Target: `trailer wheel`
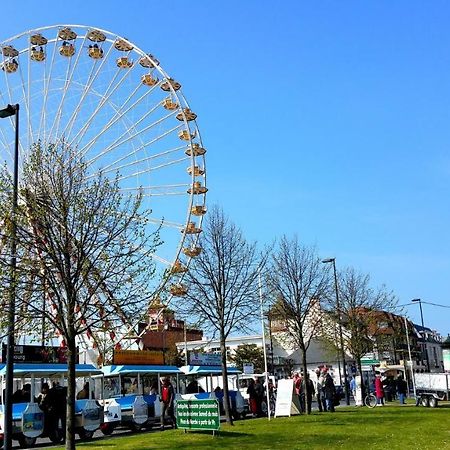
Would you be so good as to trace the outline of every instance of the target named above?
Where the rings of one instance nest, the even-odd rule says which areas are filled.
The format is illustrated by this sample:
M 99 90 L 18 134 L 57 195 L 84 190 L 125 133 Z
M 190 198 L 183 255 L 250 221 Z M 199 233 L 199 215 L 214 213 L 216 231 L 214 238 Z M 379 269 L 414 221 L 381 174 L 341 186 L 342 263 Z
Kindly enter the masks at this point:
M 132 422 L 130 425 L 130 429 L 135 432 L 139 432 L 143 430 L 144 428 L 144 424 L 139 424 L 135 422 Z
M 429 406 L 432 408 L 436 408 L 438 405 L 438 400 L 434 397 L 430 397 L 429 400 Z
M 86 441 L 91 440 L 94 434 L 94 431 L 87 430 L 83 428 L 80 428 L 78 432 L 79 436 L 81 440 Z
M 113 423 L 102 423 L 100 427 L 100 429 L 104 435 L 111 435 L 113 432 L 115 427 Z
M 62 431 L 58 429 L 57 429 L 49 432 L 48 437 L 52 443 L 56 444 L 61 442 L 62 441 L 64 436 Z
M 22 434 L 18 436 L 18 441 L 21 448 L 27 448 L 34 447 L 34 446 L 36 442 L 37 438 L 28 437 Z
M 421 402 L 422 406 L 427 407 L 431 406 L 430 405 L 430 401 L 429 397 L 425 396 L 422 396 L 421 398 Z

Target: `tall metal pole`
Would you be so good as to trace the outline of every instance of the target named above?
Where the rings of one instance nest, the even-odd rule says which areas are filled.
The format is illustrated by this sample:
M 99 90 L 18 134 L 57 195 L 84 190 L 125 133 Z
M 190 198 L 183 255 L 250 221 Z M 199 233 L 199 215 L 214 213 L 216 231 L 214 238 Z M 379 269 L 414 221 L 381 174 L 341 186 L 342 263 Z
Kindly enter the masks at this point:
M 268 374 L 267 357 L 267 353 L 265 335 L 265 329 L 263 309 L 263 301 L 262 288 L 261 275 L 258 269 L 258 280 L 259 288 L 260 306 L 261 320 L 262 336 L 262 340 L 264 360 L 265 379 L 266 395 L 267 406 L 268 420 L 270 421 L 271 414 L 270 407 L 270 402 L 269 381 Z
M 404 318 L 405 326 L 407 342 L 409 358 L 409 363 L 411 374 L 411 378 L 412 380 L 414 397 L 416 397 L 416 389 L 414 376 L 412 358 L 411 354 L 411 350 L 409 336 L 409 332 L 408 328 L 407 319 L 405 315 Z
M 350 406 L 350 400 L 348 387 L 346 362 L 345 355 L 344 342 L 343 337 L 341 311 L 340 305 L 338 284 L 336 267 L 335 258 L 330 258 L 322 261 L 322 262 L 327 263 L 332 262 L 333 266 L 334 279 L 335 285 L 336 307 L 338 311 L 338 324 L 339 338 L 340 350 L 343 368 L 344 380 L 344 391 L 346 399 L 346 404 Z
M 14 369 L 13 364 L 14 353 L 15 311 L 16 283 L 17 245 L 17 238 L 16 215 L 18 200 L 18 169 L 19 147 L 19 104 L 14 105 L 15 115 L 15 137 L 14 160 L 13 185 L 13 199 L 11 215 L 11 248 L 10 271 L 10 292 L 8 310 L 7 345 L 6 368 L 6 389 L 4 425 L 5 429 L 4 438 L 4 450 L 11 450 L 12 446 L 12 406 L 13 384 Z
M 186 322 L 186 318 L 184 321 L 184 342 L 185 360 L 185 364 L 187 367 L 188 363 L 188 357 L 187 340 L 187 335 Z

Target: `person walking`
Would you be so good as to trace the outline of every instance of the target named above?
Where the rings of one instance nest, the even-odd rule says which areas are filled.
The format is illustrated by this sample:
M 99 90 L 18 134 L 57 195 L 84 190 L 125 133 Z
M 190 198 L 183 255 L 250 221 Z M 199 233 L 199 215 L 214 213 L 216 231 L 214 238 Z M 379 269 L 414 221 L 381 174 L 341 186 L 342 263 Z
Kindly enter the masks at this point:
M 402 375 L 399 375 L 397 379 L 397 391 L 400 405 L 401 404 L 405 404 L 406 402 L 407 388 L 407 384 Z
M 384 391 L 380 373 L 376 373 L 375 381 L 374 384 L 375 390 L 375 394 L 377 401 L 377 406 L 384 406 Z
M 170 378 L 167 377 L 163 379 L 163 384 L 161 392 L 161 400 L 163 404 L 161 415 L 161 430 L 164 430 L 166 411 L 171 421 L 172 428 L 176 428 L 176 419 L 174 413 L 174 399 L 175 395 L 173 387 L 170 381 Z

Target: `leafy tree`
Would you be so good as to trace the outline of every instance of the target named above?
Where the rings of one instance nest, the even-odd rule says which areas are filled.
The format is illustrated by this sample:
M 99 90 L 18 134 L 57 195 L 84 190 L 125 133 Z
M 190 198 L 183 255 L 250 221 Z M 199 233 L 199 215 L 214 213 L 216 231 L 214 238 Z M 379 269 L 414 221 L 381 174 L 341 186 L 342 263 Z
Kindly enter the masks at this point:
M 258 275 L 264 263 L 264 258 L 260 258 L 257 253 L 255 244 L 248 243 L 239 228 L 226 217 L 221 209 L 214 207 L 208 214 L 205 226 L 199 242 L 203 250 L 190 267 L 185 279 L 189 287 L 189 291 L 180 308 L 187 314 L 198 319 L 205 329 L 218 336 L 220 343 L 224 392 L 224 406 L 227 423 L 232 424 L 231 411 L 228 392 L 226 356 L 226 340 L 232 331 L 245 331 L 249 329 L 253 321 L 259 315 L 258 298 Z
M 165 353 L 165 361 L 167 365 L 171 365 L 179 367 L 184 366 L 185 362 L 184 350 L 178 350 L 175 345 L 170 347 L 169 347 Z
M 277 299 L 270 311 L 271 320 L 285 321 L 284 334 L 286 343 L 301 351 L 303 372 L 307 375 L 307 351 L 312 340 L 321 324 L 322 316 L 319 305 L 319 299 L 325 296 L 329 288 L 329 277 L 316 253 L 314 248 L 301 245 L 296 237 L 289 239 L 284 235 L 272 257 L 272 263 L 268 275 L 268 282 Z M 308 384 L 305 382 L 305 398 L 308 402 Z
M 254 367 L 254 373 L 264 373 L 264 354 L 263 350 L 255 344 L 242 344 L 237 347 L 231 359 L 235 364 L 238 369 L 243 370 L 243 365 L 246 363 L 252 363 Z
M 77 346 L 84 339 L 90 346 L 105 346 L 105 341 L 109 341 L 109 352 L 118 338 L 129 331 L 131 323 L 137 323 L 140 316 L 146 312 L 149 297 L 148 282 L 155 275 L 151 257 L 158 243 L 158 234 L 149 234 L 146 227 L 149 211 L 142 211 L 142 195 L 124 196 L 119 189 L 118 176 L 110 181 L 100 173 L 88 174 L 88 165 L 76 150 L 64 144 L 42 147 L 40 143 L 33 146 L 24 168 L 20 189 L 21 200 L 17 217 L 18 239 L 20 251 L 18 264 L 20 293 L 17 308 L 18 330 L 32 334 L 41 329 L 43 319 L 49 334 L 58 334 L 67 348 L 68 370 L 67 419 L 66 449 L 74 449 L 75 373 Z M 7 175 L 2 173 L 1 199 L 9 198 L 11 190 Z M 7 263 L 7 253 L 1 252 L 1 264 L 4 268 Z M 102 358 L 108 357 L 106 347 Z

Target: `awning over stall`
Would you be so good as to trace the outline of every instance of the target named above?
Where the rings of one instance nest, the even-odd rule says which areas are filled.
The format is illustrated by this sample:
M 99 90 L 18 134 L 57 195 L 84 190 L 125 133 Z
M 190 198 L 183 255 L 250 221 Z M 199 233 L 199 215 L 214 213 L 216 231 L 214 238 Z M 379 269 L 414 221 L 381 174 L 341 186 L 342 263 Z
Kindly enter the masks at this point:
M 129 375 L 138 374 L 181 374 L 183 373 L 179 368 L 175 366 L 159 365 L 112 365 L 108 366 L 105 366 L 101 369 L 103 374 L 106 376 Z
M 13 368 L 14 372 L 14 377 L 19 378 L 29 378 L 33 375 L 39 377 L 48 377 L 59 376 L 62 374 L 67 374 L 68 368 L 68 364 L 25 364 L 15 363 Z M 76 364 L 75 368 L 76 376 L 80 377 L 96 375 L 101 375 L 103 372 L 91 364 Z M 6 376 L 6 366 L 0 368 L 0 376 Z
M 193 366 L 189 365 L 187 366 L 183 366 L 179 369 L 186 375 L 208 375 L 212 374 L 213 375 L 218 375 L 222 374 L 222 370 L 221 366 Z M 233 375 L 240 374 L 243 372 L 234 367 L 228 367 L 227 369 L 228 375 Z

